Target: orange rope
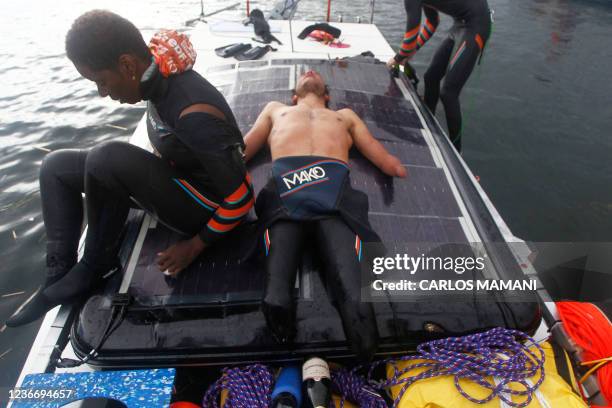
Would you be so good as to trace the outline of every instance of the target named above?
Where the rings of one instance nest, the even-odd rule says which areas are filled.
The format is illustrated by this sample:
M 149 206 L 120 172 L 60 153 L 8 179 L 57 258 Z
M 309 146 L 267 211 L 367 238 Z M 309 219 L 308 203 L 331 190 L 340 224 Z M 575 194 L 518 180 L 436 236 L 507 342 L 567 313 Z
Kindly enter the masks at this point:
M 592 366 L 580 380 L 580 383 L 584 382 L 588 376 L 596 372 L 600 388 L 608 403 L 612 404 L 612 364 L 609 364 L 612 359 L 612 325 L 610 321 L 601 310 L 591 303 L 571 302 L 557 302 L 557 308 L 565 329 L 568 334 L 577 345 L 582 348 L 584 362 L 580 365 Z

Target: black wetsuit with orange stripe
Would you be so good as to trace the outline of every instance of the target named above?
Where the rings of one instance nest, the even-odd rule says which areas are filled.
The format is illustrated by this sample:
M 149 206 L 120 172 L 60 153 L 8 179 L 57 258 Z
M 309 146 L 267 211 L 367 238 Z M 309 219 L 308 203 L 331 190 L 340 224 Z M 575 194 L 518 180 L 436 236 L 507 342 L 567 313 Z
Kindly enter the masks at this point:
M 425 103 L 434 114 L 437 103 L 440 98 L 444 106 L 450 138 L 457 149 L 461 151 L 461 130 L 462 122 L 459 95 L 480 56 L 489 37 L 491 28 L 491 15 L 487 0 L 404 0 L 407 17 L 406 33 L 395 59 L 398 63 L 409 59 L 427 42 L 435 32 L 439 24 L 439 12 L 446 14 L 454 18 L 454 24 L 448 36 L 441 44 L 436 52 L 428 69 L 424 76 L 425 84 Z M 444 77 L 444 82 L 441 87 L 441 82 Z M 421 21 L 424 13 L 425 19 Z
M 244 146 L 243 139 L 232 112 L 224 98 L 216 88 L 194 71 L 188 71 L 181 74 L 162 79 L 153 92 L 148 105 L 147 122 L 148 135 L 152 144 L 162 157 L 178 172 L 182 173 L 185 177 L 170 177 L 173 183 L 177 186 L 203 209 L 209 211 L 209 220 L 200 228 L 199 235 L 205 243 L 211 243 L 238 225 L 254 203 L 253 189 L 243 161 L 242 150 Z M 180 116 L 184 109 L 195 104 L 206 104 L 215 108 L 219 116 L 207 113 L 195 112 Z
M 149 139 L 159 154 L 155 155 L 135 145 L 120 141 L 108 141 L 88 150 L 67 149 L 55 151 L 46 156 L 41 168 L 40 180 L 44 219 L 49 245 L 62 250 L 49 250 L 62 259 L 75 260 L 83 216 L 82 192 L 86 194 L 88 228 L 83 260 L 99 269 L 114 260 L 118 249 L 117 244 L 130 208 L 141 208 L 152 214 L 162 223 L 174 230 L 187 236 L 199 235 L 204 243 L 211 244 L 237 226 L 254 204 L 253 189 L 242 158 L 242 137 L 230 108 L 222 95 L 215 87 L 194 71 L 188 71 L 165 79 L 158 73 L 141 84 L 141 92 L 148 101 L 147 128 Z M 196 104 L 203 104 L 213 107 L 214 114 L 195 112 L 181 115 L 185 109 Z
M 36 320 L 50 308 L 60 303 L 72 302 L 93 288 L 102 276 L 116 270 L 121 233 L 131 207 L 143 208 L 168 227 L 190 237 L 198 234 L 204 243 L 209 245 L 237 226 L 253 206 L 253 189 L 242 158 L 242 137 L 230 108 L 219 91 L 193 70 L 164 78 L 154 64 L 151 73 L 140 85 L 143 98 L 148 100 L 147 127 L 149 138 L 159 154 L 154 154 L 138 146 L 121 141 L 107 141 L 89 150 L 63 149 L 49 153 L 43 161 L 40 172 L 40 187 L 44 221 L 47 237 L 47 275 L 44 284 L 6 324 L 14 327 Z M 84 213 L 82 193 L 85 193 L 88 224 L 83 255 L 77 264 L 77 251 Z M 186 109 L 195 105 L 212 113 L 197 112 L 185 113 Z

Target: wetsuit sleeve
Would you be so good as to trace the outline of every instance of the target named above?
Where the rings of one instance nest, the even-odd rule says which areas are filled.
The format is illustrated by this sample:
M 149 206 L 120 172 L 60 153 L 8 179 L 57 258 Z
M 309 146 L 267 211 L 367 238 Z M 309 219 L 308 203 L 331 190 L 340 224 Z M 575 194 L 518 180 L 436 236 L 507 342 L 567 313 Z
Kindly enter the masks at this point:
M 239 148 L 243 146 L 242 137 L 239 130 L 226 122 L 208 113 L 194 112 L 186 115 L 179 120 L 175 129 L 177 137 L 194 153 L 213 182 L 218 196 L 223 197 L 222 201 L 215 210 L 211 218 L 198 234 L 205 244 L 209 244 L 215 241 L 236 227 L 248 213 L 254 202 L 253 188 Z
M 436 30 L 440 20 L 438 12 L 435 9 L 425 6 L 422 8 L 426 18 L 424 23 L 421 26 L 418 38 L 417 39 L 417 45 L 416 50 L 418 50 L 432 37 Z
M 407 20 L 406 31 L 398 53 L 394 56 L 396 61 L 400 62 L 404 59 L 413 56 L 417 49 L 417 41 L 419 33 L 421 19 L 422 5 L 422 0 L 404 0 L 404 4 L 407 15 Z

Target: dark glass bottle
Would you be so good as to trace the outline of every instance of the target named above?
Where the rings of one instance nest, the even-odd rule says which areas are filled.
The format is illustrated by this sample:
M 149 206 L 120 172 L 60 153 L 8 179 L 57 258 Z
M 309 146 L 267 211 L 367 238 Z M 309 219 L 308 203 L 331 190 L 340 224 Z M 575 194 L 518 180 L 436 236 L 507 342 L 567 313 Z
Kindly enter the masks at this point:
M 322 359 L 314 357 L 305 362 L 302 368 L 302 373 L 304 392 L 304 404 L 305 408 L 328 408 L 331 398 L 331 378 L 328 364 Z

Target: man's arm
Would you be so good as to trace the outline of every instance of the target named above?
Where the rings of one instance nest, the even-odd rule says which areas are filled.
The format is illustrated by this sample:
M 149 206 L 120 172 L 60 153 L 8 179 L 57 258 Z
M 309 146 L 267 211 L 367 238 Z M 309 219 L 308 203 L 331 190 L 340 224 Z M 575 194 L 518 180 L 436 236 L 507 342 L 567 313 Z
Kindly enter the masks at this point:
M 264 146 L 268 139 L 273 125 L 272 116 L 273 111 L 281 104 L 278 102 L 269 102 L 259 115 L 253 126 L 245 136 L 244 141 L 246 146 L 245 153 L 245 159 L 247 162 L 254 157 L 259 150 Z
M 350 126 L 349 130 L 356 148 L 369 160 L 383 172 L 389 176 L 402 177 L 407 177 L 407 170 L 402 165 L 399 159 L 389 153 L 379 141 L 374 138 L 363 121 L 359 117 L 356 113 L 349 109 L 344 109 L 340 112 L 350 121 Z

